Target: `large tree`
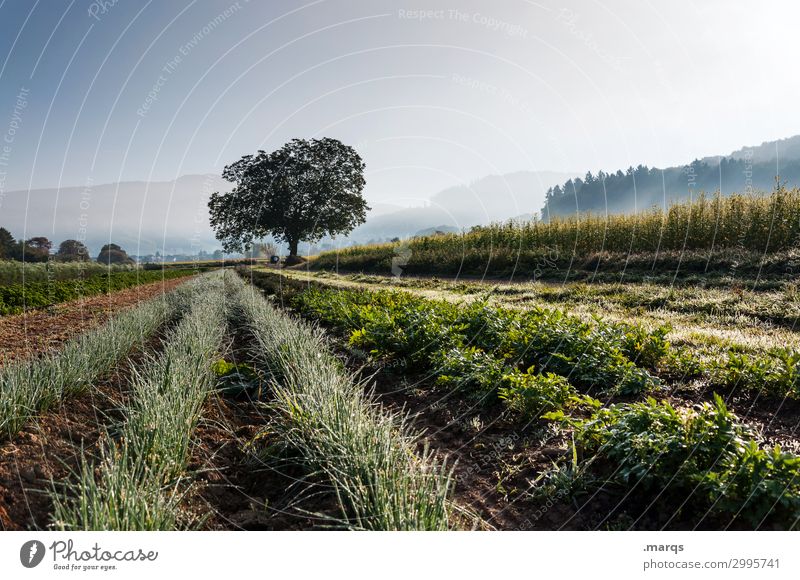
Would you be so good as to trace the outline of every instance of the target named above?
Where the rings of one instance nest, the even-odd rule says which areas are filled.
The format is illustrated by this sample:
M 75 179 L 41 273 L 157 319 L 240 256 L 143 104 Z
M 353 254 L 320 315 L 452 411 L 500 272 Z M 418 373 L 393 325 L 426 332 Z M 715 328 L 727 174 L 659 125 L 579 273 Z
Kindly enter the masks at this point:
M 128 255 L 119 245 L 111 243 L 113 244 L 107 244 L 102 247 L 97 259 L 98 263 L 109 265 L 116 264 L 134 264 L 133 260 Z
M 90 259 L 88 248 L 81 241 L 69 239 L 62 242 L 61 243 L 57 252 L 57 258 L 62 261 L 86 261 Z
M 255 155 L 244 156 L 238 161 L 224 168 L 223 178 L 236 184 L 230 193 L 213 193 L 209 202 L 211 224 L 227 252 L 240 252 L 250 248 L 254 241 L 271 235 L 276 241 L 288 243 L 291 258 L 297 257 L 298 243 L 302 241 L 315 242 L 325 236 L 349 233 L 355 227 L 365 221 L 368 207 L 362 193 L 365 182 L 363 175 L 365 165 L 355 150 L 335 139 L 324 138 L 308 140 L 294 139 L 273 153 L 260 151 Z

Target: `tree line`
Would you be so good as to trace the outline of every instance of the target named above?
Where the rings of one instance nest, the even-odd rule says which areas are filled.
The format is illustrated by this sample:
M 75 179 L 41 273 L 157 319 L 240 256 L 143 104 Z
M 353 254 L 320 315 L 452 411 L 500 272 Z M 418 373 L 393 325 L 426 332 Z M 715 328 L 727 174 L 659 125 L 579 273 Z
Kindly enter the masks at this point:
M 800 183 L 800 160 L 783 160 L 778 169 L 775 162 L 754 162 L 745 158 L 722 158 L 719 162 L 695 161 L 686 166 L 661 169 L 641 165 L 612 173 L 599 172 L 595 176 L 589 171 L 584 178 L 571 179 L 548 190 L 545 204 L 540 213 L 545 220 L 558 216 L 567 216 L 579 213 L 626 213 L 650 209 L 654 205 L 666 209 L 673 203 L 695 198 L 701 192 L 719 192 L 726 196 L 735 193 L 749 194 L 758 191 L 770 191 L 775 187 L 776 171 L 780 171 L 780 180 L 793 184 Z
M 88 248 L 83 242 L 72 239 L 65 240 L 59 244 L 58 249 L 52 254 L 53 244 L 48 238 L 41 236 L 33 237 L 26 240 L 16 240 L 6 228 L 0 227 L 0 260 L 12 260 L 30 262 L 46 262 L 52 258 L 60 262 L 92 261 Z M 133 264 L 134 262 L 119 245 L 111 243 L 103 246 L 95 260 L 102 264 Z

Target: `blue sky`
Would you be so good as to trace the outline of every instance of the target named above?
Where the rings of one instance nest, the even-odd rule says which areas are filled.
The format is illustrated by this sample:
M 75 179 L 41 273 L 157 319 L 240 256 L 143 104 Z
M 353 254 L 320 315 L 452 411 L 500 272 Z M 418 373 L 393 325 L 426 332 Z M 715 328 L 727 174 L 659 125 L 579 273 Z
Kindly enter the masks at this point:
M 165 180 L 192 173 L 220 172 L 224 165 L 259 149 L 274 149 L 293 137 L 333 136 L 357 147 L 367 163 L 368 199 L 412 206 L 442 188 L 491 174 L 525 170 L 579 171 L 618 168 L 640 163 L 664 166 L 800 133 L 796 104 L 800 80 L 793 69 L 798 8 L 790 2 L 562 2 L 513 0 L 460 2 L 363 0 L 276 1 L 0 0 L 0 131 L 6 166 L 0 166 L 0 190 L 134 180 Z

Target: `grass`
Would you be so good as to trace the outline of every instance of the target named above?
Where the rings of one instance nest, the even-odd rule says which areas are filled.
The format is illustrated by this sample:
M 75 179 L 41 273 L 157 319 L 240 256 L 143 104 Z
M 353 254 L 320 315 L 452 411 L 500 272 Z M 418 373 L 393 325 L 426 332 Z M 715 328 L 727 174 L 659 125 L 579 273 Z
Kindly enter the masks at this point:
M 448 234 L 416 238 L 396 243 L 353 247 L 321 254 L 310 264 L 314 269 L 390 274 L 394 260 L 405 274 L 436 274 L 493 276 L 514 275 L 521 278 L 550 279 L 596 278 L 598 273 L 607 272 L 618 279 L 622 276 L 651 276 L 666 272 L 669 276 L 698 274 L 707 278 L 715 276 L 791 277 L 786 268 L 792 268 L 798 257 L 797 245 L 800 240 L 800 189 L 778 188 L 770 195 L 701 196 L 693 201 L 675 204 L 666 210 L 656 209 L 636 214 L 584 215 L 543 221 L 515 222 L 476 227 L 462 234 Z
M 451 484 L 449 473 L 444 466 L 437 465 L 426 450 L 420 456 L 415 451 L 417 440 L 405 420 L 382 409 L 328 351 L 328 345 L 321 332 L 278 311 L 251 287 L 241 287 L 236 298 L 241 318 L 254 338 L 252 354 L 259 367 L 273 379 L 276 410 L 283 419 L 278 426 L 277 440 L 299 452 L 307 468 L 330 483 L 341 508 L 341 524 L 352 529 L 381 530 L 445 530 L 454 526 L 450 500 Z
M 184 298 L 191 303 L 191 310 L 167 337 L 163 353 L 144 362 L 131 379 L 131 403 L 124 409 L 126 420 L 120 427 L 118 439 L 109 438 L 98 465 L 85 458 L 78 477 L 63 490 L 53 493 L 55 526 L 63 530 L 169 530 L 180 526 L 178 504 L 182 498 L 181 481 L 190 452 L 193 432 L 201 416 L 202 405 L 214 386 L 213 362 L 217 359 L 225 331 L 224 271 L 199 279 L 187 286 Z

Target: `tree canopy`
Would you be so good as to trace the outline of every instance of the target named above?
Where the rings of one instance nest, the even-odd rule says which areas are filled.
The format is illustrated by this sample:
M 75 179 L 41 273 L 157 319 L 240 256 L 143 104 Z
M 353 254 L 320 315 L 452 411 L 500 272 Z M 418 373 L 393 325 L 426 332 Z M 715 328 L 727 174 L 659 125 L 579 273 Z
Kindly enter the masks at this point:
M 62 241 L 57 252 L 57 258 L 62 261 L 85 261 L 89 260 L 89 250 L 81 241 L 69 239 L 71 240 Z
M 14 256 L 16 243 L 14 237 L 7 229 L 0 227 L 0 259 L 9 259 Z
M 256 155 L 247 155 L 224 169 L 222 176 L 236 185 L 230 193 L 213 193 L 209 202 L 211 224 L 227 252 L 239 252 L 250 248 L 254 241 L 268 236 L 288 244 L 291 256 L 296 256 L 299 241 L 315 242 L 324 237 L 349 233 L 355 227 L 365 221 L 368 208 L 362 194 L 365 183 L 363 175 L 365 165 L 355 150 L 335 139 L 324 138 L 308 140 L 295 139 L 273 152 L 258 151 Z
M 103 246 L 97 258 L 97 262 L 100 263 L 109 265 L 114 264 L 132 264 L 133 260 L 128 255 L 119 245 L 111 243 L 113 244 L 107 244 Z

